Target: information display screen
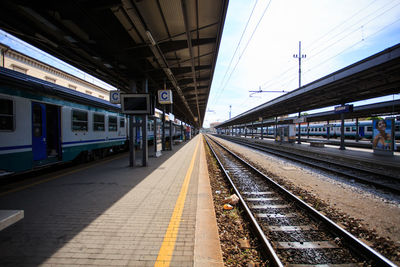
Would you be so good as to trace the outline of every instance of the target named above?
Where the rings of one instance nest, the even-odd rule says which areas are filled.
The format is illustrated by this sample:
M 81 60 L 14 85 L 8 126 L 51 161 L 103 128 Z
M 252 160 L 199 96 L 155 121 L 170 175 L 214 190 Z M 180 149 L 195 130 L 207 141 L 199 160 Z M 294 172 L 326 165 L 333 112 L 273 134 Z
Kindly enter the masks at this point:
M 151 114 L 151 109 L 150 98 L 149 94 L 122 94 L 121 97 L 121 104 L 122 112 L 126 114 Z

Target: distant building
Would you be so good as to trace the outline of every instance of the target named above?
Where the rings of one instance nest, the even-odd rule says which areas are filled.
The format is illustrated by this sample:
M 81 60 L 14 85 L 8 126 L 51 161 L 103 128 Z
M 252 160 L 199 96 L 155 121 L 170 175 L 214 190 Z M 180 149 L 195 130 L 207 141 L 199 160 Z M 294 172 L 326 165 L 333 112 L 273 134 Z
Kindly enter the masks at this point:
M 74 76 L 47 64 L 28 56 L 14 50 L 0 43 L 0 67 L 4 67 L 16 71 L 41 79 L 54 83 L 61 86 L 94 96 L 105 100 L 109 100 L 109 91 L 105 89 Z
M 212 122 L 214 123 L 210 123 L 210 131 L 216 133 L 216 131 L 215 127 L 219 125 L 220 124 L 222 123 L 220 122 Z

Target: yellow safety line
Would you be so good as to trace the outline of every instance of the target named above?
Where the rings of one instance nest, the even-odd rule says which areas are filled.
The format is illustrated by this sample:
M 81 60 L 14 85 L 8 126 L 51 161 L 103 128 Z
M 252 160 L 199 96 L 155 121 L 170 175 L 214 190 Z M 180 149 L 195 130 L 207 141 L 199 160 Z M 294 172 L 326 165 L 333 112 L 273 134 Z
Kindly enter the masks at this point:
M 122 155 L 117 157 L 99 162 L 94 164 L 89 165 L 91 166 L 86 166 L 81 168 L 75 169 L 71 171 L 67 172 L 42 180 L 26 185 L 9 190 L 2 193 L 0 193 L 0 197 L 11 193 L 20 191 L 34 186 L 40 184 L 65 176 L 71 174 L 90 168 L 98 165 L 106 163 L 110 161 L 116 160 L 126 155 Z
M 169 266 L 170 264 L 176 241 L 182 215 L 185 201 L 194 164 L 197 152 L 201 138 L 199 138 L 187 172 L 183 183 L 181 189 L 180 193 L 176 202 L 175 207 L 168 226 L 166 233 L 157 258 L 154 267 Z

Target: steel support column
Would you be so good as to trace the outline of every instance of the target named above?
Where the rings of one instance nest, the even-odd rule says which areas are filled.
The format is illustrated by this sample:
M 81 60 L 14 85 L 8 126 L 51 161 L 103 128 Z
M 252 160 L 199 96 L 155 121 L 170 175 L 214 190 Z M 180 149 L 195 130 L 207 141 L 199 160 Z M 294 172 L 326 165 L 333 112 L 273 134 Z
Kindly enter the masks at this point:
M 341 113 L 341 129 L 340 144 L 340 150 L 345 150 L 344 137 L 345 137 L 344 134 L 344 113 Z M 341 105 L 344 106 L 344 104 Z

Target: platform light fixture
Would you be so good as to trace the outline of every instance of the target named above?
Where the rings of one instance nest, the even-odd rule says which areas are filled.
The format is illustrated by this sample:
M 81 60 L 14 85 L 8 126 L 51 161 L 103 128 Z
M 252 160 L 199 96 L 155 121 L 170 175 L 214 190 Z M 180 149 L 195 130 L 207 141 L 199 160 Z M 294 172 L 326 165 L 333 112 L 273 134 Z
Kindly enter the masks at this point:
M 153 46 L 156 46 L 156 43 L 151 33 L 149 32 L 151 31 L 146 31 L 146 34 L 150 42 Z
M 172 71 L 168 68 L 166 68 L 166 71 L 168 75 L 172 76 Z

